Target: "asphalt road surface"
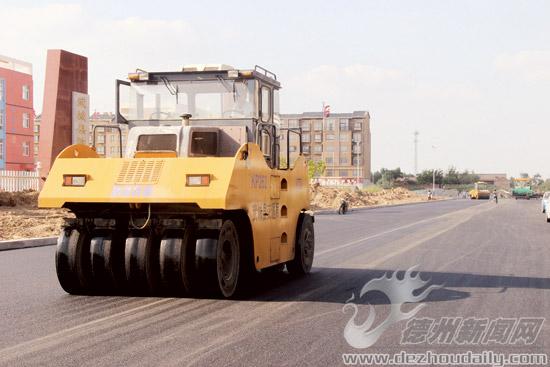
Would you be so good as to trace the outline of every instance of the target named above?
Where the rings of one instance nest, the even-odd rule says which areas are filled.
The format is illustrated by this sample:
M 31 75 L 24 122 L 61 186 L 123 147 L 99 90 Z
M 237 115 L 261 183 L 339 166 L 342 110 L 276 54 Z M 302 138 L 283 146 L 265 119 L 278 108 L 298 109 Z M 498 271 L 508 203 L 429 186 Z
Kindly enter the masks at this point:
M 351 212 L 345 216 L 322 214 L 316 216 L 316 258 L 311 275 L 295 280 L 284 272 L 263 277 L 258 288 L 245 300 L 127 297 L 69 296 L 59 287 L 54 270 L 54 246 L 0 252 L 0 365 L 4 366 L 158 366 L 256 366 L 295 365 L 326 366 L 343 365 L 343 353 L 389 353 L 412 352 L 455 353 L 491 351 L 495 353 L 550 353 L 550 321 L 541 318 L 550 318 L 550 226 L 540 212 L 540 201 L 502 200 L 498 205 L 485 201 L 456 200 Z M 399 312 L 413 310 L 418 304 L 399 304 L 420 292 L 405 288 L 402 271 L 397 280 L 372 282 L 373 290 L 361 296 L 360 290 L 368 281 L 416 266 L 421 278 L 439 287 L 427 295 L 420 310 L 408 319 Z M 348 328 L 347 335 L 352 344 L 373 344 L 365 348 L 355 348 L 347 342 L 344 331 L 353 313 L 355 303 L 359 313 L 355 322 L 358 326 L 367 320 L 370 304 L 375 312 L 372 326 L 353 334 L 354 328 Z M 383 331 L 370 332 L 381 323 Z

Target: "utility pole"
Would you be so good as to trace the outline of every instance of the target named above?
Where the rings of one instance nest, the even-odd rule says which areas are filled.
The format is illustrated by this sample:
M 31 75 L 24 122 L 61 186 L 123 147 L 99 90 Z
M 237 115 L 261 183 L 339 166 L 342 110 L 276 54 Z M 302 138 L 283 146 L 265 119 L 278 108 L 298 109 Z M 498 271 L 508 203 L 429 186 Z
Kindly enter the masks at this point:
M 419 133 L 418 131 L 414 131 L 414 169 L 415 177 L 418 173 L 417 171 L 418 167 L 418 137 Z

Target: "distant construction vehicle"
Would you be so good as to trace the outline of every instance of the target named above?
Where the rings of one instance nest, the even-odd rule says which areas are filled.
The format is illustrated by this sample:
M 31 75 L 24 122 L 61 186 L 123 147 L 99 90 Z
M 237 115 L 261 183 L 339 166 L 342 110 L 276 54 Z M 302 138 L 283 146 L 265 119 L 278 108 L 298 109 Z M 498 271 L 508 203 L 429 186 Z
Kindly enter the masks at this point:
M 489 199 L 491 194 L 487 183 L 485 182 L 480 181 L 475 183 L 475 185 L 474 189 L 470 190 L 469 193 L 470 198 L 475 200 L 484 199 Z
M 207 288 L 206 278 L 227 298 L 236 295 L 257 270 L 285 266 L 292 274 L 304 274 L 310 272 L 314 254 L 314 217 L 309 211 L 309 182 L 304 158 L 300 152 L 294 163 L 290 165 L 289 136 L 293 134 L 301 141 L 301 129 L 282 129 L 277 122 L 279 85 L 276 75 L 258 66 L 249 70 L 238 70 L 225 65 L 209 66 L 187 66 L 177 72 L 147 72 L 140 70 L 129 75 L 129 81 L 116 81 L 117 122 L 129 125 L 126 152 L 119 158 L 102 158 L 92 146 L 72 145 L 63 150 L 55 161 L 39 197 L 39 206 L 45 208 L 68 208 L 77 218 L 68 221 L 58 241 L 56 259 L 57 276 L 64 290 L 72 294 L 116 293 L 129 291 L 146 294 L 171 293 L 194 294 Z M 212 272 L 204 275 L 199 265 L 208 261 Z M 288 144 L 281 160 L 280 140 L 284 136 Z
M 529 200 L 530 198 L 535 196 L 535 192 L 532 190 L 531 183 L 531 178 L 526 177 L 524 178 L 513 178 L 514 183 L 514 187 L 512 190 L 512 196 L 517 200 L 518 198 L 525 199 Z

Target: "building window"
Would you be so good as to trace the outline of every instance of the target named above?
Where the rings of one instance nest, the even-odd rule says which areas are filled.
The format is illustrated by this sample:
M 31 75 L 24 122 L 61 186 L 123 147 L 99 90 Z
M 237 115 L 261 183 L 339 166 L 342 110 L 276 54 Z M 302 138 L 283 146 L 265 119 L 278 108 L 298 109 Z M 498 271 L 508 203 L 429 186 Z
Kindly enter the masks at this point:
M 329 141 L 334 141 L 335 139 L 335 135 L 333 134 L 327 134 L 326 136 L 326 140 Z
M 33 125 L 33 129 L 34 133 L 39 133 L 40 127 L 40 125 L 35 122 L 34 127 Z
M 118 147 L 114 146 L 110 147 L 110 153 L 111 155 L 115 155 L 118 154 Z
M 326 145 L 326 151 L 329 152 L 334 152 L 334 145 L 330 144 L 331 145 Z
M 350 151 L 348 149 L 348 145 L 340 145 L 340 152 L 346 152 Z
M 361 162 L 361 157 L 355 156 L 353 158 L 353 165 L 355 166 L 363 164 Z
M 322 151 L 322 146 L 320 145 L 314 145 L 313 150 L 316 153 L 321 153 Z
M 317 132 L 314 136 L 314 141 L 317 142 L 321 142 L 322 140 L 322 134 L 318 133 Z
M 36 145 L 39 141 L 39 136 L 38 135 L 34 135 L 34 142 Z
M 333 175 L 333 170 L 331 169 L 326 169 L 325 174 L 328 177 L 332 177 Z
M 362 123 L 359 121 L 355 121 L 354 124 L 354 130 L 362 130 Z
M 347 119 L 341 119 L 340 122 L 340 131 L 348 131 L 349 129 L 349 120 Z
M 353 147 L 353 153 L 355 154 L 359 154 L 363 153 L 361 151 L 361 146 L 359 144 L 355 144 Z
M 326 122 L 326 130 L 329 131 L 334 131 L 335 129 L 335 120 L 333 119 L 327 119 Z
M 289 148 L 289 152 L 295 152 L 297 151 L 297 147 L 293 145 L 292 144 Z
M 111 143 L 115 143 L 115 136 L 116 135 L 112 134 L 110 136 L 110 141 Z
M 333 164 L 333 158 L 331 157 L 326 157 L 325 160 L 327 164 Z
M 298 120 L 292 119 L 293 120 L 289 120 L 289 128 L 297 128 L 299 127 Z
M 349 163 L 347 158 L 345 157 L 340 157 L 339 159 L 339 163 L 343 165 L 343 164 L 347 165 Z
M 96 149 L 98 154 L 99 154 L 103 155 L 105 151 L 104 152 L 104 147 L 102 146 L 97 146 Z
M 22 147 L 23 156 L 29 156 L 30 154 L 30 144 L 27 142 L 23 142 Z
M 309 131 L 310 129 L 310 125 L 309 121 L 303 121 L 301 124 L 302 130 L 305 131 Z
M 305 142 L 310 142 L 310 134 L 308 133 L 306 133 L 302 135 L 302 141 Z
M 340 176 L 343 177 L 348 177 L 348 174 L 349 176 L 348 170 L 340 170 L 339 173 L 340 171 Z
M 348 142 L 349 140 L 349 135 L 347 134 L 340 134 L 339 141 L 342 142 Z
M 305 153 L 309 153 L 310 151 L 310 146 L 308 144 L 304 144 L 302 147 L 303 152 Z
M 34 155 L 37 156 L 39 151 L 39 147 L 40 146 L 36 145 L 34 147 Z
M 352 141 L 355 142 L 360 142 L 362 141 L 362 137 L 361 133 L 354 132 L 352 137 Z
M 315 121 L 314 124 L 314 129 L 317 131 L 321 131 L 323 127 L 322 125 L 322 121 Z
M 30 98 L 30 90 L 29 86 L 25 85 L 23 85 L 22 90 L 22 96 L 23 100 L 24 100 L 28 101 Z
M 23 113 L 22 118 L 23 124 L 23 128 L 29 128 L 30 126 L 30 117 L 28 113 Z
M 1 161 L 4 157 L 3 153 L 3 149 L 4 145 L 3 146 L 3 141 L 0 141 L 0 159 Z
M 97 136 L 97 143 L 104 143 L 105 141 L 105 135 L 101 134 Z

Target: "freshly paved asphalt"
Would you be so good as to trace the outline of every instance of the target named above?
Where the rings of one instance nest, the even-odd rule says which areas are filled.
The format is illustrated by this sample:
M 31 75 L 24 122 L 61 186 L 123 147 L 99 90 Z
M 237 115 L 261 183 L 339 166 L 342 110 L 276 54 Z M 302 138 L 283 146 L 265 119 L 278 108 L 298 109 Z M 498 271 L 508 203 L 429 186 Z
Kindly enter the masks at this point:
M 285 273 L 268 275 L 260 280 L 260 286 L 245 300 L 133 297 L 69 296 L 59 287 L 54 270 L 54 246 L 0 252 L 0 365 L 4 366 L 171 366 L 194 365 L 207 366 L 342 365 L 342 353 L 394 353 L 402 350 L 420 352 L 506 351 L 541 353 L 550 352 L 550 329 L 546 323 L 533 345 L 463 345 L 445 343 L 405 345 L 399 342 L 408 321 L 401 321 L 391 325 L 374 345 L 366 349 L 356 349 L 348 345 L 343 335 L 344 328 L 351 316 L 351 310 L 342 308 L 353 294 L 362 314 L 361 324 L 368 313 L 367 301 L 374 306 L 378 323 L 389 314 L 390 306 L 388 299 L 376 291 L 359 298 L 359 291 L 365 283 L 388 272 L 407 269 L 417 264 L 422 278 L 443 286 L 429 294 L 416 318 L 467 317 L 485 318 L 550 317 L 550 226 L 539 211 L 539 201 L 504 200 L 499 203 L 456 200 L 434 203 L 357 211 L 345 216 L 322 214 L 316 216 L 316 257 L 312 274 L 295 280 Z M 415 306 L 408 303 L 403 309 L 409 311 Z

